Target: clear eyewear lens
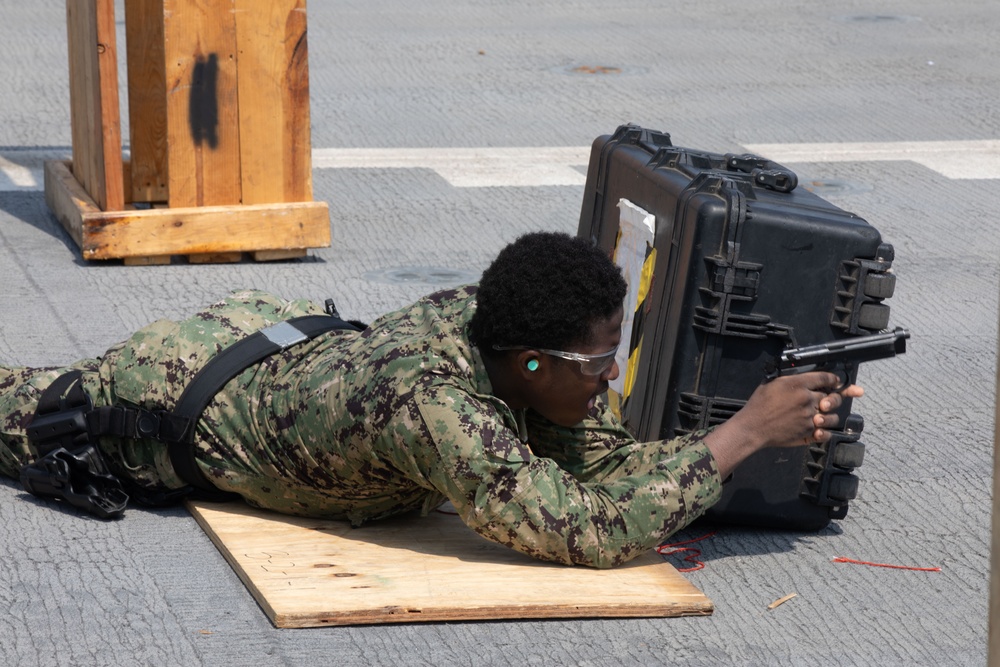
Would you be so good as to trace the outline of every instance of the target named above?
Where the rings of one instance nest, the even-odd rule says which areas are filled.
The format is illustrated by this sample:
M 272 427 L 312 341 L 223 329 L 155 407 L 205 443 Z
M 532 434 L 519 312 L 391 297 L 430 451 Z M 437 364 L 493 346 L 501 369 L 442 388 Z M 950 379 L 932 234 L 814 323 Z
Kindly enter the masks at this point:
M 580 365 L 581 371 L 584 375 L 595 376 L 601 375 L 615 363 L 615 356 L 618 349 L 614 349 L 608 354 L 586 360 L 578 360 Z
M 608 352 L 592 355 L 524 346 L 493 346 L 496 351 L 515 350 L 535 350 L 548 355 L 579 362 L 581 373 L 588 376 L 599 376 L 614 364 L 618 346 Z
M 543 353 L 571 360 L 579 362 L 581 374 L 589 376 L 598 376 L 604 373 L 614 363 L 617 347 L 609 352 L 596 355 L 589 355 L 541 349 L 537 350 Z

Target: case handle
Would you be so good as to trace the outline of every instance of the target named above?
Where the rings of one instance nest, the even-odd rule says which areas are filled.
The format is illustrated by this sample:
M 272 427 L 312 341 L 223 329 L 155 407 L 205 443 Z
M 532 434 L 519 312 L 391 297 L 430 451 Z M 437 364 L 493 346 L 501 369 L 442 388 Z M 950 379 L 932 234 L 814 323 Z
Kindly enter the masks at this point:
M 756 186 L 780 192 L 790 192 L 797 187 L 797 175 L 792 171 L 765 158 L 751 154 L 738 154 L 730 153 L 725 155 L 726 169 L 750 174 L 753 181 Z

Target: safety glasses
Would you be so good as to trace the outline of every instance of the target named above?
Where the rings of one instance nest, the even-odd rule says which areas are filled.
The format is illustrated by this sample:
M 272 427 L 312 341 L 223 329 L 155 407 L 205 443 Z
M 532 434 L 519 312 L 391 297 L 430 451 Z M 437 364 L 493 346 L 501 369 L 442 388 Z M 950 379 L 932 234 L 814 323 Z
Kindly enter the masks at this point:
M 600 376 L 611 367 L 614 362 L 618 347 L 604 353 L 596 354 L 587 354 L 546 349 L 527 346 L 502 346 L 494 345 L 493 348 L 498 351 L 519 350 L 534 350 L 544 354 L 578 362 L 580 366 L 581 374 L 589 376 Z

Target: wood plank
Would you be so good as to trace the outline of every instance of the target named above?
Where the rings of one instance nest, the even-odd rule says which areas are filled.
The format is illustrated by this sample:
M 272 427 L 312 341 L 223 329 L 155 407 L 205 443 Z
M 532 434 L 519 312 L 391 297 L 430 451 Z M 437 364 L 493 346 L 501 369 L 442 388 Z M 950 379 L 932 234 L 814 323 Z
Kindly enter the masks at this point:
M 82 246 L 84 215 L 101 215 L 101 210 L 75 177 L 68 162 L 62 161 L 45 161 L 44 166 L 44 185 L 46 204 L 69 234 L 78 247 Z
M 712 614 L 713 606 L 709 599 L 653 551 L 619 568 L 604 570 L 547 564 L 484 540 L 462 524 L 457 516 L 434 512 L 426 518 L 413 517 L 374 522 L 356 530 L 344 522 L 289 517 L 253 509 L 241 503 L 220 504 L 188 502 L 189 509 L 277 627 L 318 627 L 341 625 L 538 618 L 663 617 Z
M 307 252 L 305 248 L 298 249 L 276 250 L 262 250 L 253 252 L 252 257 L 254 261 L 262 262 L 269 261 L 275 261 L 300 258 L 306 256 Z
M 167 92 L 168 199 L 171 208 L 240 204 L 241 200 L 240 149 L 236 57 L 235 0 L 164 0 L 164 36 Z
M 158 208 L 109 212 L 101 211 L 72 173 L 70 163 L 63 161 L 46 161 L 45 166 L 45 195 L 48 206 L 79 247 L 84 259 L 155 258 L 149 263 L 160 263 L 158 256 L 230 253 L 260 251 L 300 256 L 305 248 L 330 246 L 329 208 L 325 202 L 307 202 L 244 206 L 197 207 L 177 209 Z
M 93 198 L 97 198 L 103 191 L 103 174 L 99 168 L 100 161 L 93 161 L 99 149 L 97 133 L 100 107 L 98 82 L 99 78 L 94 54 L 88 45 L 96 43 L 96 3 L 91 1 L 80 2 L 66 1 L 67 26 L 67 49 L 69 57 L 69 71 L 72 151 L 77 162 L 75 173 L 84 189 L 93 192 Z
M 194 264 L 223 263 L 237 263 L 241 261 L 243 257 L 243 252 L 217 252 L 215 253 L 204 253 L 188 255 L 187 259 L 189 263 Z
M 305 0 L 236 0 L 236 26 L 238 57 L 239 116 L 243 204 L 303 201 L 312 200 L 307 30 Z
M 164 202 L 168 200 L 167 148 L 166 69 L 164 39 L 164 11 L 163 0 L 129 0 L 125 5 L 126 42 L 128 83 L 128 104 L 130 123 L 131 189 L 125 191 L 137 202 Z
M 101 210 L 121 210 L 124 205 L 117 67 L 117 55 L 114 14 L 114 0 L 66 0 L 72 138 L 76 177 Z
M 126 266 L 151 266 L 170 265 L 172 262 L 172 256 L 168 255 L 161 255 L 159 256 L 147 256 L 127 257 L 123 258 L 123 264 Z
M 238 252 L 259 250 L 292 249 L 328 246 L 330 242 L 329 210 L 325 202 L 304 202 L 246 206 L 226 206 L 154 209 L 83 215 L 81 250 L 83 257 L 89 260 L 142 256 Z
M 105 198 L 95 200 L 104 211 L 123 209 L 125 204 L 122 153 L 121 124 L 118 82 L 118 63 L 114 0 L 97 0 L 96 20 L 97 44 L 95 51 L 98 63 L 100 100 L 101 159 L 104 176 L 104 188 Z

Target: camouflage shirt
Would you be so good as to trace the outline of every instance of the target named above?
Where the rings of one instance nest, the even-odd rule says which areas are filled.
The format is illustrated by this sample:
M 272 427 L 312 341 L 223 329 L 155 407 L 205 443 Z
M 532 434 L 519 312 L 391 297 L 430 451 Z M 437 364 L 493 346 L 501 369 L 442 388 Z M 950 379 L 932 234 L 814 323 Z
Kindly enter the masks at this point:
M 540 559 L 602 567 L 617 565 L 645 552 L 700 515 L 720 497 L 721 485 L 715 462 L 699 433 L 669 441 L 637 443 L 600 402 L 576 428 L 559 427 L 532 411 L 513 411 L 494 395 L 479 351 L 469 344 L 466 330 L 475 308 L 475 286 L 438 292 L 378 319 L 363 332 L 334 331 L 274 355 L 238 375 L 213 399 L 198 426 L 196 445 L 201 468 L 218 488 L 238 493 L 251 505 L 296 515 L 364 521 L 415 510 L 429 511 L 449 499 L 465 523 L 484 537 Z M 219 350 L 252 331 L 289 317 L 323 312 L 320 305 L 306 301 L 285 301 L 261 291 L 241 291 L 183 322 L 159 321 L 145 328 L 95 362 L 76 365 L 98 371 L 85 374 L 85 383 L 98 404 L 114 402 L 170 409 L 194 372 Z M 122 441 L 104 438 L 101 445 L 115 471 L 149 487 L 180 487 L 162 444 L 152 441 Z

